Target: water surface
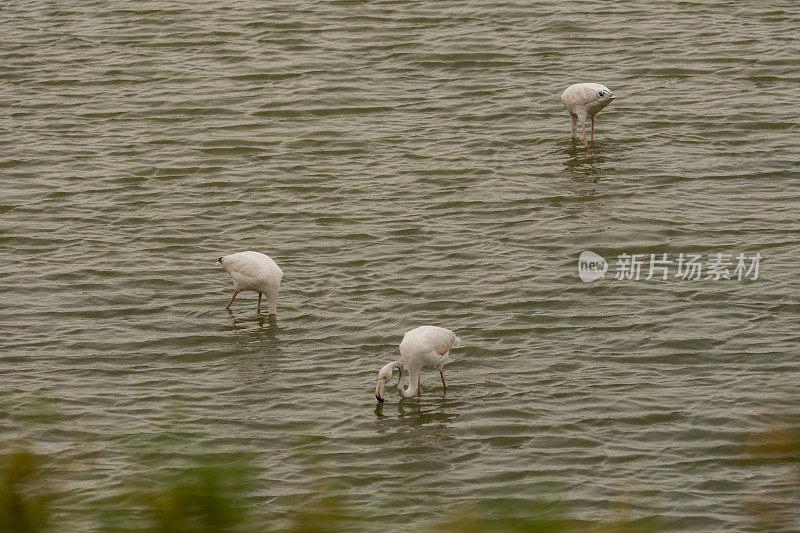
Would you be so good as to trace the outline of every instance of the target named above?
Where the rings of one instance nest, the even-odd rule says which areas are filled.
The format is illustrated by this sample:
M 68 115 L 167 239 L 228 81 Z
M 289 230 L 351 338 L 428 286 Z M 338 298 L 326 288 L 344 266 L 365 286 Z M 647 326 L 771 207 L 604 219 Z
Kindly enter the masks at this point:
M 547 508 L 579 520 L 609 516 L 620 503 L 630 518 L 652 518 L 677 531 L 747 530 L 749 502 L 766 502 L 787 529 L 800 528 L 791 465 L 747 461 L 742 446 L 752 432 L 765 428 L 765 416 L 797 417 L 800 223 L 798 214 L 798 11 L 795 2 L 681 4 L 671 9 L 658 2 L 242 2 L 167 3 L 25 1 L 4 6 L 0 23 L 0 158 L 3 268 L 0 355 L 3 435 L 28 440 L 38 451 L 83 465 L 70 472 L 58 513 L 78 529 L 90 527 L 77 516 L 133 480 L 155 476 L 138 458 L 150 449 L 163 468 L 179 468 L 194 454 L 244 453 L 254 457 L 258 483 L 251 507 L 279 525 L 321 487 L 371 519 L 363 528 L 434 522 L 466 505 L 508 500 L 523 517 L 533 502 L 555 502 Z M 762 254 L 758 280 L 612 280 L 584 283 L 577 276 L 577 257 L 587 249 L 612 261 L 621 253 Z M 378 407 L 372 394 L 378 368 L 397 358 L 402 332 L 422 324 L 449 326 L 465 341 L 446 367 L 449 389 L 444 396 L 435 371 L 423 376 L 423 398 L 401 402 L 392 390 Z M 255 293 L 241 293 L 229 313 L 224 310 L 233 285 L 215 262 L 218 256 L 251 248 L 272 256 L 285 271 L 277 320 L 255 315 Z M 602 82 L 619 96 L 598 118 L 595 144 L 588 150 L 569 139 L 569 118 L 558 98 L 563 88 L 578 81 Z M 44 398 L 60 415 L 44 423 L 33 415 Z

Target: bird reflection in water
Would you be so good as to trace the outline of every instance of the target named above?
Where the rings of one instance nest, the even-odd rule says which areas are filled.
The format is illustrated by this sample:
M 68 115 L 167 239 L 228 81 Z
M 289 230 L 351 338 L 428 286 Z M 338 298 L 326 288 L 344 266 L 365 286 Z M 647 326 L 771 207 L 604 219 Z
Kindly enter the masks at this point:
M 574 182 L 596 184 L 613 174 L 616 170 L 608 164 L 612 159 L 608 151 L 593 149 L 587 151 L 571 140 L 563 151 L 565 156 L 564 163 L 564 169 L 568 172 L 570 180 Z M 602 193 L 595 188 L 576 190 L 581 196 L 596 196 Z
M 376 417 L 381 421 L 389 421 L 395 419 L 390 415 L 385 414 L 384 409 L 396 409 L 397 415 L 396 420 L 400 422 L 404 428 L 413 428 L 428 427 L 445 428 L 459 417 L 458 411 L 451 411 L 450 408 L 455 407 L 455 403 L 442 398 L 438 403 L 428 403 L 403 401 L 393 404 L 377 403 L 374 410 Z M 379 432 L 396 430 L 397 426 L 393 423 L 391 426 L 379 425 Z
M 233 319 L 232 323 L 232 327 L 237 333 L 255 335 L 255 340 L 262 341 L 266 340 L 271 341 L 276 340 L 279 329 L 276 315 L 254 315 L 250 314 L 237 318 L 234 313 L 228 310 L 229 315 Z M 257 327 L 253 328 L 254 323 Z

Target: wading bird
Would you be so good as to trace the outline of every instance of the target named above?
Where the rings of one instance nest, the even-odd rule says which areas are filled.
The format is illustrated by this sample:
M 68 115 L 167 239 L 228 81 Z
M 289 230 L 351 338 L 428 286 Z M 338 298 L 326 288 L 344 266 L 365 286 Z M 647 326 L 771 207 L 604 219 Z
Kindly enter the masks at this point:
M 561 95 L 561 101 L 571 115 L 571 130 L 572 138 L 577 138 L 577 121 L 580 120 L 582 126 L 584 145 L 588 147 L 585 124 L 587 117 L 591 117 L 591 139 L 593 143 L 593 137 L 595 117 L 600 111 L 611 103 L 616 97 L 608 88 L 603 85 L 595 83 L 580 83 L 569 86 Z
M 253 251 L 244 251 L 220 257 L 217 262 L 233 279 L 235 292 L 224 309 L 228 310 L 239 292 L 243 290 L 255 291 L 259 293 L 257 312 L 260 312 L 262 293 L 267 295 L 269 314 L 275 315 L 277 311 L 277 298 L 283 273 L 279 266 L 269 256 Z
M 452 330 L 434 326 L 421 326 L 405 333 L 402 341 L 399 346 L 402 359 L 387 364 L 379 372 L 375 395 L 378 402 L 384 402 L 383 394 L 386 383 L 391 380 L 394 368 L 399 369 L 399 377 L 397 387 L 399 392 L 403 398 L 411 398 L 416 393 L 421 393 L 420 372 L 422 368 L 435 368 L 439 370 L 444 389 L 447 390 L 443 374 L 443 366 L 448 357 L 449 351 L 460 340 Z M 403 390 L 403 377 L 406 372 L 409 376 L 409 386 Z

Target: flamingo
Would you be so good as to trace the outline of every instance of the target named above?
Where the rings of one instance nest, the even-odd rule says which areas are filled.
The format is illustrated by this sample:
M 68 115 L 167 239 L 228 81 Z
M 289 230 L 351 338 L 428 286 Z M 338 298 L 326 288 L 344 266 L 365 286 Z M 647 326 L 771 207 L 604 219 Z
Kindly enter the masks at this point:
M 595 117 L 600 111 L 611 103 L 616 97 L 608 88 L 603 85 L 595 83 L 580 83 L 569 86 L 561 95 L 561 101 L 571 115 L 571 130 L 572 138 L 577 138 L 577 120 L 581 121 L 583 133 L 584 145 L 588 147 L 586 139 L 585 123 L 587 116 L 591 118 L 591 139 L 593 143 L 593 137 Z
M 455 346 L 460 340 L 452 330 L 435 326 L 420 326 L 405 333 L 399 347 L 402 359 L 387 364 L 379 372 L 375 395 L 379 402 L 384 402 L 383 394 L 386 383 L 391 380 L 394 368 L 399 368 L 399 377 L 397 387 L 399 392 L 403 398 L 411 398 L 416 393 L 421 394 L 420 373 L 421 368 L 435 368 L 439 370 L 444 389 L 447 389 L 443 373 L 443 366 L 447 359 L 450 349 Z M 403 390 L 403 376 L 407 372 L 409 376 L 409 386 Z
M 255 251 L 244 251 L 220 257 L 217 262 L 233 279 L 235 292 L 224 309 L 228 310 L 239 292 L 243 290 L 251 290 L 259 293 L 257 312 L 260 312 L 262 293 L 267 294 L 269 314 L 273 315 L 277 314 L 277 299 L 283 272 L 273 259 L 266 255 Z

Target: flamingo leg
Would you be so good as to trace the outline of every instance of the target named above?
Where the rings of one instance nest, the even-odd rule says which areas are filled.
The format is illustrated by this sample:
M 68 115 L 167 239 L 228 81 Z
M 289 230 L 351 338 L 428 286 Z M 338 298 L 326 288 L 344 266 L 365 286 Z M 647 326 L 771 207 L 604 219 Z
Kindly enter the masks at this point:
M 260 313 L 261 303 L 262 293 L 259 293 L 258 297 L 257 312 L 258 313 Z
M 440 370 L 440 374 L 442 381 L 444 389 L 447 390 L 446 384 L 445 381 L 442 370 Z
M 418 383 L 418 395 L 421 395 L 421 379 Z
M 588 143 L 587 143 L 585 127 L 585 122 L 582 121 L 582 125 L 583 137 L 585 147 L 588 147 Z
M 233 295 L 225 308 L 227 310 L 228 310 L 237 295 L 238 295 L 239 291 L 237 291 L 239 290 L 235 291 Z
M 591 141 L 593 144 L 593 139 L 594 125 L 595 121 L 594 117 L 592 117 L 591 128 Z

